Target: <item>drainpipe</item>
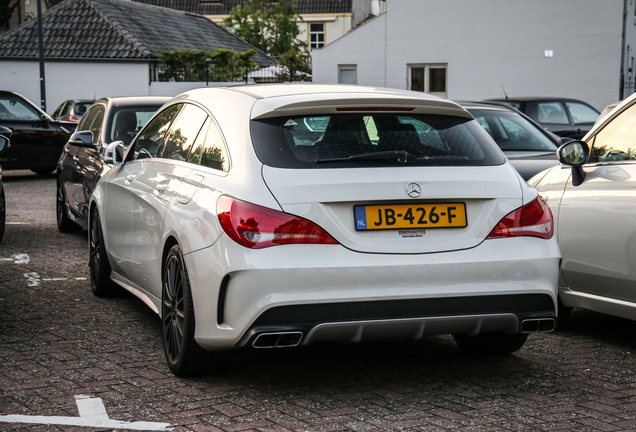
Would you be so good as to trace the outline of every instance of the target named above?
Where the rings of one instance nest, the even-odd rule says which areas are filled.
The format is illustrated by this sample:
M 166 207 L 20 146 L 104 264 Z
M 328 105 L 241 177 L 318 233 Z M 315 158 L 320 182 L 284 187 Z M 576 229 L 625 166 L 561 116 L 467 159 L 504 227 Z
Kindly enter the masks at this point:
M 46 102 L 45 79 L 44 54 L 43 38 L 42 19 L 42 15 L 41 0 L 37 0 L 38 27 L 39 54 L 40 83 L 41 105 L 41 109 L 46 112 Z
M 623 20 L 622 27 L 621 57 L 620 76 L 619 100 L 623 100 L 625 97 L 624 93 L 625 79 L 624 75 L 625 71 L 626 45 L 626 24 L 628 12 L 628 0 L 624 0 Z

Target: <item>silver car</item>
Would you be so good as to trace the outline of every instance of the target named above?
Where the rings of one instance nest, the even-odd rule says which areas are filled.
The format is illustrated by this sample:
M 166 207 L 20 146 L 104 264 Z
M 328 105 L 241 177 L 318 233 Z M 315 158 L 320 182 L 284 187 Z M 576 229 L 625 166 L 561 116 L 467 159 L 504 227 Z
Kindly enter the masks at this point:
M 564 319 L 573 306 L 636 320 L 636 94 L 621 103 L 610 115 L 597 125 L 580 141 L 572 141 L 559 148 L 558 153 L 561 165 L 538 174 L 529 181 L 547 201 L 554 214 L 557 236 L 563 256 L 559 286 L 560 322 Z

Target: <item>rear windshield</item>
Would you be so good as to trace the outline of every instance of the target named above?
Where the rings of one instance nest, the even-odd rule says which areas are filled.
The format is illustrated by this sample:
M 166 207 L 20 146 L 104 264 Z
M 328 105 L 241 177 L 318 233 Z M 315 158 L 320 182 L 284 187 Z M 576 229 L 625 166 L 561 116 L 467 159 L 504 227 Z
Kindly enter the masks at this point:
M 283 168 L 317 168 L 385 166 L 473 166 L 496 165 L 504 163 L 505 158 L 492 139 L 476 121 L 463 118 L 437 115 L 407 114 L 364 114 L 360 113 L 311 116 L 292 116 L 255 120 L 251 122 L 251 132 L 254 146 L 259 159 L 268 166 Z
M 486 109 L 468 109 L 476 120 L 493 138 L 500 148 L 504 151 L 542 151 L 555 152 L 559 146 L 547 136 L 537 127 L 517 112 Z

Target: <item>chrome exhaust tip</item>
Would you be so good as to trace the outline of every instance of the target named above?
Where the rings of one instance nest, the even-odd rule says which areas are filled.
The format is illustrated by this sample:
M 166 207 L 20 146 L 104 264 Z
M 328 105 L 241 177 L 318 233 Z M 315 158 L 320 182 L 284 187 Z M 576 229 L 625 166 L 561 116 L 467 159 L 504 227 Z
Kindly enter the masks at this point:
M 522 321 L 521 326 L 521 333 L 527 333 L 550 332 L 556 328 L 556 323 L 555 319 L 551 318 L 540 318 L 538 319 L 529 319 Z
M 252 343 L 253 348 L 282 348 L 298 346 L 303 338 L 303 333 L 298 331 L 293 332 L 276 332 L 259 334 Z

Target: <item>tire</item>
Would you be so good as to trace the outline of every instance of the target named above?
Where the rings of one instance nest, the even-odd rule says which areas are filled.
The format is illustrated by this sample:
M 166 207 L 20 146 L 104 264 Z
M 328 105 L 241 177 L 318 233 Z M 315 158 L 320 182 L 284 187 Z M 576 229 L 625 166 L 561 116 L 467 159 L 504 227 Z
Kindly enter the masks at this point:
M 57 167 L 55 166 L 52 167 L 36 168 L 29 169 L 33 172 L 39 175 L 48 175 L 52 173 L 56 170 Z
M 58 178 L 57 185 L 56 210 L 56 214 L 58 230 L 63 233 L 69 233 L 80 232 L 83 228 L 68 217 L 66 207 L 66 200 L 65 191 L 62 182 Z
M 501 356 L 510 354 L 520 349 L 524 344 L 528 336 L 526 333 L 508 334 L 502 333 L 485 333 L 481 334 L 475 335 L 458 334 L 453 336 L 458 346 L 465 352 L 472 354 L 487 356 Z
M 115 283 L 110 279 L 111 269 L 106 252 L 101 226 L 99 214 L 96 208 L 94 208 L 91 217 L 91 223 L 89 233 L 89 262 L 91 285 L 92 293 L 96 296 L 103 297 L 112 296 L 118 293 L 118 289 Z
M 4 234 L 5 230 L 6 212 L 6 207 L 4 191 L 3 187 L 0 183 L 0 242 L 2 241 Z
M 220 370 L 225 353 L 206 351 L 198 345 L 194 338 L 196 324 L 195 320 L 193 303 L 188 275 L 180 247 L 176 245 L 169 250 L 164 262 L 162 280 L 162 316 L 163 342 L 165 358 L 170 369 L 175 375 L 184 376 L 198 375 Z

